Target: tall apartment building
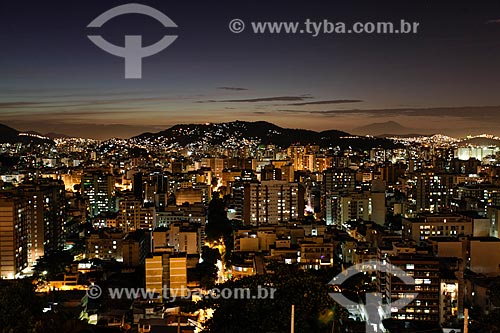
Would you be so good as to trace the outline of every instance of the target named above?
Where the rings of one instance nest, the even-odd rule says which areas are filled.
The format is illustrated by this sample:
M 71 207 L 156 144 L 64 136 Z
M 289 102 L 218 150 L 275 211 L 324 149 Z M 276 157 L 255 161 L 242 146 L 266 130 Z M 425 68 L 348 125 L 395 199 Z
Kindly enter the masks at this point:
M 168 228 L 161 227 L 156 229 L 153 232 L 153 251 L 161 251 L 167 248 L 172 248 L 177 252 L 185 252 L 188 254 L 197 254 L 201 253 L 201 249 L 204 231 L 204 225 L 178 222 L 170 224 Z
M 445 210 L 450 207 L 452 195 L 450 191 L 453 187 L 453 174 L 437 174 L 432 171 L 423 171 L 415 174 L 413 178 L 415 185 L 412 195 L 416 205 L 416 213 L 429 212 L 439 212 Z
M 178 252 L 185 252 L 188 254 L 197 254 L 201 253 L 201 248 L 202 234 L 204 229 L 201 224 L 195 225 L 196 224 L 191 225 L 187 224 L 175 223 L 176 224 L 171 224 L 168 233 L 168 245 L 173 247 Z
M 151 244 L 151 233 L 140 230 L 138 231 L 127 234 L 123 240 L 122 244 L 123 258 L 123 264 L 127 266 L 135 266 L 144 265 L 146 257 L 150 252 Z
M 136 199 L 146 203 L 154 203 L 156 208 L 160 210 L 164 209 L 167 204 L 169 186 L 168 181 L 168 177 L 164 174 L 160 172 L 154 172 L 147 174 L 140 172 L 138 172 L 133 175 L 133 192 Z
M 332 192 L 322 196 L 322 207 L 323 215 L 326 221 L 326 225 L 340 225 L 341 223 L 339 218 L 340 212 L 340 204 L 341 196 L 339 192 Z
M 126 198 L 121 200 L 119 206 L 119 210 L 117 218 L 117 226 L 125 232 L 133 231 L 141 229 L 153 231 L 156 226 L 156 214 L 155 207 L 144 207 L 142 201 L 136 199 L 130 198 Z
M 460 210 L 469 211 L 475 211 L 486 216 L 488 213 L 488 207 L 496 207 L 500 206 L 500 187 L 492 184 L 470 184 L 462 186 L 458 186 L 457 191 L 458 206 Z
M 282 175 L 281 176 L 281 180 L 285 180 L 289 182 L 293 182 L 294 181 L 295 171 L 293 165 L 289 164 L 287 164 L 280 167 Z
M 161 302 L 162 297 L 167 297 L 167 295 L 163 296 L 164 274 L 163 255 L 155 255 L 150 258 L 146 258 L 145 263 L 145 284 L 147 290 L 152 291 L 159 293 L 160 300 Z
M 340 210 L 342 193 L 348 193 L 355 190 L 356 184 L 356 173 L 354 170 L 347 168 L 329 168 L 322 173 L 322 189 L 321 204 L 323 215 L 328 225 L 341 224 L 341 214 Z
M 151 234 L 146 231 L 139 231 L 127 233 L 113 229 L 105 229 L 92 233 L 86 240 L 86 259 L 116 260 L 127 266 L 138 266 L 144 264 L 146 256 L 150 253 Z
M 358 220 L 373 221 L 380 225 L 385 223 L 385 192 L 366 192 L 356 192 L 332 193 L 324 198 L 324 206 L 323 210 L 327 225 L 341 225 L 349 221 Z
M 304 155 L 306 152 L 306 148 L 302 146 L 290 146 L 287 150 L 287 155 L 291 160 L 295 171 L 302 170 L 306 169 L 305 168 L 303 161 L 304 163 Z
M 179 297 L 187 295 L 187 258 L 185 253 L 174 254 L 170 253 L 154 254 L 152 258 L 146 258 L 145 269 L 145 273 L 146 289 L 157 292 L 161 298 L 176 296 Z M 167 295 L 164 294 L 165 291 Z
M 21 184 L 16 190 L 0 192 L 2 200 L 3 213 L 0 214 L 1 225 L 0 230 L 0 265 L 5 268 L 0 275 L 4 278 L 15 276 L 26 268 L 32 269 L 39 258 L 48 252 L 58 250 L 64 246 L 64 229 L 66 221 L 66 205 L 64 184 L 60 181 L 49 179 L 40 179 L 35 181 Z M 14 260 L 9 256 L 14 255 Z
M 321 267 L 333 267 L 335 254 L 334 253 L 334 243 L 321 237 L 309 237 L 299 242 L 300 244 L 300 263 L 301 267 L 308 269 L 318 269 Z
M 34 265 L 38 259 L 46 253 L 60 249 L 64 246 L 65 226 L 67 215 L 64 183 L 60 181 L 49 179 L 39 179 L 34 182 L 24 183 L 19 186 L 19 191 L 18 195 L 24 196 L 28 199 L 30 207 L 30 221 L 28 235 L 28 261 L 30 268 Z
M 114 193 L 115 195 L 114 186 L 114 177 L 101 171 L 85 173 L 82 177 L 82 193 L 87 199 L 89 203 L 89 213 L 91 217 L 99 215 L 101 213 L 108 211 L 115 211 L 116 207 L 115 206 Z
M 394 245 L 392 249 L 385 249 L 379 248 L 378 254 L 380 262 L 386 266 L 386 271 L 377 270 L 377 282 L 378 288 L 387 304 L 383 310 L 387 316 L 397 321 L 425 323 L 443 327 L 450 325 L 457 325 L 463 317 L 464 275 L 464 262 L 461 258 L 443 257 L 435 257 L 429 248 L 418 248 L 413 245 L 400 243 Z M 390 307 L 390 303 L 407 296 L 412 301 L 403 308 Z M 414 284 L 407 284 L 403 282 L 397 269 L 401 270 L 406 275 L 414 279 Z
M 364 192 L 360 193 L 353 193 L 348 195 L 344 195 L 340 197 L 340 206 L 338 220 L 340 224 L 353 220 L 361 220 L 368 221 L 371 219 L 372 209 L 372 202 L 371 197 L 369 192 Z
M 322 156 L 324 155 L 317 155 L 316 158 L 315 165 L 316 163 L 316 171 L 321 173 L 328 169 L 332 167 L 332 157 Z
M 228 211 L 228 218 L 236 220 L 243 220 L 244 202 L 244 187 L 245 189 L 244 183 L 240 180 L 233 182 L 230 189 L 231 191 L 231 202 Z
M 323 171 L 323 193 L 328 194 L 340 191 L 354 191 L 356 184 L 356 171 L 348 168 L 331 168 Z
M 225 160 L 221 158 L 202 158 L 201 163 L 201 167 L 209 167 L 211 170 L 214 176 L 219 178 L 222 177 L 222 172 L 224 168 L 224 164 Z
M 412 239 L 418 242 L 429 239 L 431 237 L 444 237 L 471 236 L 484 237 L 489 236 L 490 230 L 490 220 L 485 218 L 476 218 L 468 216 L 455 214 L 420 214 L 418 217 L 403 219 L 402 234 L 404 239 Z
M 245 184 L 244 193 L 244 223 L 248 225 L 275 224 L 301 219 L 304 213 L 304 188 L 297 183 L 289 183 L 285 181 L 271 180 L 258 183 Z
M 194 205 L 170 206 L 166 207 L 164 211 L 156 211 L 156 223 L 157 227 L 164 227 L 168 228 L 172 223 L 179 222 L 188 222 L 192 223 L 205 225 L 206 219 L 206 210 L 205 206 L 200 204 Z
M 0 279 L 12 279 L 18 276 L 22 271 L 28 267 L 28 234 L 31 221 L 30 222 L 31 214 L 30 213 L 31 209 L 29 201 L 26 197 L 14 195 L 13 193 L 4 192 L 0 194 Z
M 496 206 L 494 207 L 488 207 L 487 210 L 487 217 L 490 221 L 490 236 L 498 238 L 499 234 L 498 230 L 499 228 L 498 226 L 500 222 L 500 206 Z
M 406 293 L 417 293 L 417 295 L 411 303 L 402 309 L 393 308 L 387 310 L 394 319 L 409 321 L 421 321 L 438 323 L 440 319 L 439 313 L 440 297 L 440 267 L 438 258 L 418 255 L 406 255 L 402 254 L 398 256 L 389 256 L 387 259 L 387 270 L 385 278 L 385 289 L 384 286 L 380 292 L 384 293 L 388 301 L 392 302 L 402 297 L 406 297 Z M 397 277 L 397 272 L 392 270 L 396 266 L 404 271 L 415 280 L 415 285 L 406 285 L 402 280 Z
M 110 230 L 102 230 L 93 233 L 88 237 L 86 239 L 86 258 L 89 259 L 115 260 L 121 262 L 123 261 L 123 239 L 125 235 L 122 231 Z
M 308 170 L 312 172 L 316 172 L 318 171 L 317 166 L 317 162 L 316 155 L 313 153 L 303 154 L 303 161 L 302 163 L 305 170 Z
M 393 185 L 397 182 L 399 177 L 405 174 L 406 170 L 406 165 L 402 163 L 398 163 L 394 164 L 390 162 L 386 162 L 381 168 L 380 166 L 380 171 L 382 179 L 383 180 L 389 184 Z
M 386 217 L 386 182 L 380 179 L 376 179 L 371 181 L 371 192 L 370 194 L 372 202 L 372 209 L 371 220 L 380 225 L 384 225 Z
M 276 168 L 273 164 L 269 164 L 264 166 L 261 170 L 261 179 L 262 181 L 271 180 L 282 180 L 282 173 L 280 168 Z
M 185 203 L 191 204 L 195 204 L 204 202 L 203 197 L 203 190 L 190 187 L 191 188 L 182 188 L 178 189 L 175 193 L 176 201 L 176 205 L 181 205 Z

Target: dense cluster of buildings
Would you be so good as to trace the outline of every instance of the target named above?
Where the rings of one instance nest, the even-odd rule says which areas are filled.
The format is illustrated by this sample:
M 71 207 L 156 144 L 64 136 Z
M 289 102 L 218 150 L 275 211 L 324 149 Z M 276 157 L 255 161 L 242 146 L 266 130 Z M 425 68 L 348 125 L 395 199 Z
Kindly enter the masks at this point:
M 31 274 L 37 260 L 45 254 L 66 248 L 79 241 L 84 243 L 82 259 L 118 262 L 129 268 L 145 266 L 145 286 L 159 291 L 165 285 L 182 293 L 189 288 L 199 286 L 189 273 L 199 263 L 203 245 L 211 245 L 206 241 L 207 209 L 215 191 L 223 198 L 229 220 L 238 221 L 240 227 L 234 231 L 233 261 L 220 272 L 227 279 L 267 273 L 268 263 L 299 264 L 303 269 L 342 268 L 372 260 L 400 268 L 416 280 L 414 285 L 406 286 L 388 270 L 373 275 L 377 290 L 388 300 L 394 300 L 409 292 L 418 293 L 410 305 L 402 309 L 388 308 L 387 312 L 395 321 L 432 323 L 446 327 L 456 327 L 463 318 L 465 308 L 479 307 L 486 313 L 494 308 L 487 290 L 500 275 L 500 241 L 497 236 L 500 219 L 500 151 L 498 147 L 459 147 L 456 142 L 434 140 L 419 142 L 402 142 L 394 149 L 374 148 L 366 151 L 334 147 L 253 145 L 243 149 L 229 149 L 223 146 L 171 147 L 124 140 L 97 141 L 77 139 L 59 139 L 55 146 L 26 147 L 8 144 L 0 145 L 2 153 L 19 158 L 15 166 L 0 166 L 0 275 L 2 279 L 11 279 Z

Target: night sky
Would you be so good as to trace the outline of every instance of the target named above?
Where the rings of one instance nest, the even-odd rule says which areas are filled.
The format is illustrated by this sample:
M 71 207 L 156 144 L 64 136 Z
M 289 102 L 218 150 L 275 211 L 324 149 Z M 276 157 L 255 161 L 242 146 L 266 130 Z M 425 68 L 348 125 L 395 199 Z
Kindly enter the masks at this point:
M 367 124 L 394 121 L 414 132 L 440 132 L 453 135 L 488 133 L 500 135 L 500 2 L 480 5 L 430 1 L 399 2 L 271 1 L 164 1 L 135 1 L 161 10 L 177 24 L 178 28 L 164 28 L 158 21 L 143 15 L 126 15 L 114 18 L 99 29 L 86 27 L 96 16 L 125 1 L 0 1 L 0 122 L 21 130 L 34 130 L 42 133 L 53 132 L 93 138 L 128 137 L 147 131 L 158 131 L 178 123 L 217 122 L 239 120 L 264 120 L 286 127 L 321 130 L 334 129 L 349 131 Z M 303 21 L 308 18 L 312 20 L 353 23 L 357 21 L 416 21 L 420 23 L 417 35 L 319 35 L 255 35 L 250 30 L 250 21 Z M 87 34 L 99 34 L 114 44 L 123 45 L 125 34 L 142 35 L 144 44 L 153 44 L 166 34 L 177 35 L 177 40 L 164 51 L 143 60 L 141 80 L 124 80 L 124 60 L 103 51 L 88 40 Z M 232 33 L 227 25 L 235 17 L 247 22 L 247 29 L 239 34 Z

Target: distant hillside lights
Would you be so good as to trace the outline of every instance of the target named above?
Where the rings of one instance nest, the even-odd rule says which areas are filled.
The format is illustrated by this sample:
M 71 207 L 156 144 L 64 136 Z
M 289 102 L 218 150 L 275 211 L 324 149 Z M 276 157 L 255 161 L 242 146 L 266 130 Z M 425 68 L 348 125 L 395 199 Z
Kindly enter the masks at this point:
M 50 138 L 43 136 L 32 133 L 19 133 L 19 136 L 25 136 L 32 137 L 44 140 L 50 140 Z

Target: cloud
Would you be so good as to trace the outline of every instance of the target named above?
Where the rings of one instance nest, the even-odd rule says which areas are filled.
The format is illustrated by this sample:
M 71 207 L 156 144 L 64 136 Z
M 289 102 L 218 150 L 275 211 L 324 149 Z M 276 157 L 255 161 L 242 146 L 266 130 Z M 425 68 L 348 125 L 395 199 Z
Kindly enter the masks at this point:
M 445 107 L 423 108 L 408 108 L 386 109 L 363 109 L 333 110 L 324 110 L 318 111 L 302 110 L 284 109 L 276 110 L 277 112 L 288 113 L 313 114 L 322 115 L 328 117 L 334 117 L 350 115 L 357 116 L 359 115 L 371 117 L 391 117 L 398 116 L 421 117 L 449 117 L 476 120 L 484 120 L 486 119 L 496 121 L 500 120 L 500 106 L 466 106 L 462 107 Z
M 104 105 L 111 105 L 140 103 L 159 102 L 157 103 L 188 99 L 185 97 L 139 97 L 135 98 L 98 99 L 87 99 L 60 101 L 55 100 L 49 101 L 26 101 L 4 102 L 0 102 L 0 110 L 4 109 L 21 108 L 39 109 L 56 108 L 65 108 Z M 197 103 L 245 103 L 268 102 L 286 102 L 303 101 L 314 98 L 306 94 L 301 96 L 284 96 L 242 99 L 218 100 L 213 100 L 197 101 Z M 362 100 L 346 99 L 339 99 L 337 100 L 309 101 L 296 103 L 286 104 L 292 106 L 321 105 L 349 103 L 355 103 L 362 102 Z M 244 88 L 221 87 L 217 89 L 236 90 L 247 90 Z
M 36 109 L 70 108 L 75 107 L 91 107 L 95 106 L 118 105 L 124 104 L 126 106 L 133 104 L 152 103 L 174 102 L 192 99 L 192 97 L 180 96 L 173 97 L 140 97 L 122 98 L 100 99 L 83 99 L 67 100 L 27 101 L 1 102 L 0 105 L 0 110 L 6 110 L 15 108 Z
M 500 19 L 491 19 L 493 20 L 489 20 L 485 23 L 488 24 L 500 24 Z
M 356 103 L 363 102 L 363 100 L 347 99 L 339 99 L 335 100 L 331 100 L 315 101 L 308 102 L 294 103 L 288 104 L 288 105 L 292 106 L 296 106 L 315 105 L 320 105 L 335 104 L 352 103 Z
M 140 107 L 128 106 L 121 106 L 113 107 L 107 106 L 100 108 L 90 107 L 72 108 L 71 110 L 67 109 L 63 110 L 39 110 L 29 113 L 29 117 L 32 119 L 49 119 L 64 120 L 92 118 L 100 118 L 107 116 L 116 119 L 123 116 L 130 117 L 131 115 L 144 114 L 149 112 Z M 0 110 L 0 121 L 7 119 L 18 119 L 20 114 L 19 110 Z M 162 112 L 160 111 L 152 111 L 155 112 Z M 23 110 L 23 114 L 26 114 Z
M 244 91 L 248 90 L 247 88 L 235 87 L 221 86 L 223 87 L 218 87 L 217 89 L 221 90 L 238 91 Z
M 299 113 L 308 114 L 312 112 L 308 110 L 299 110 L 283 109 L 278 109 L 280 110 L 276 110 L 276 112 L 289 113 L 297 113 L 301 114 Z
M 194 103 L 216 103 L 220 101 L 215 100 L 204 100 L 202 101 L 197 101 Z
M 42 104 L 44 104 L 45 103 L 37 102 L 1 102 L 0 105 L 0 109 L 15 108 L 19 108 L 30 107 L 34 106 L 37 107 Z
M 102 140 L 110 139 L 112 137 L 127 138 L 138 135 L 145 132 L 156 132 L 172 126 L 172 124 L 152 124 L 148 125 L 116 124 L 98 124 L 89 122 L 75 123 L 66 123 L 54 121 L 40 121 L 21 120 L 17 121 L 12 121 L 2 122 L 21 131 L 27 131 L 35 129 L 37 132 L 44 133 L 62 133 L 66 135 L 74 137 L 91 138 Z
M 245 103 L 268 102 L 285 102 L 302 101 L 313 98 L 311 96 L 304 95 L 300 96 L 286 96 L 266 97 L 246 99 L 242 99 L 220 100 L 213 100 L 199 101 L 196 103 L 218 103 L 216 102 L 223 103 Z

